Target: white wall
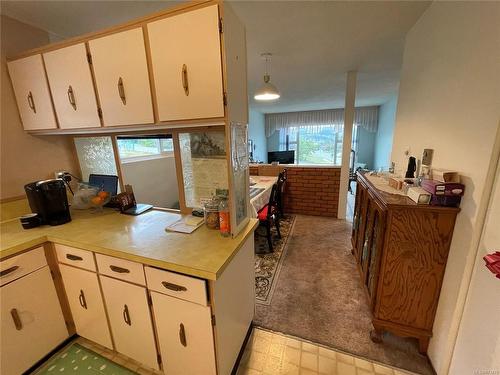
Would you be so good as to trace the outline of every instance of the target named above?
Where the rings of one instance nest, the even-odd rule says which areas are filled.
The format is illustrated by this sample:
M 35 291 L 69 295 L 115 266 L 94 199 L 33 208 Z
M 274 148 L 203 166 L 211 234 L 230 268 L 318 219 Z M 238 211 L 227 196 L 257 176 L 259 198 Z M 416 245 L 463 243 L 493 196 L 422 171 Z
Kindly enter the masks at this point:
M 496 250 L 500 251 L 500 202 L 500 163 L 497 169 L 497 177 L 496 186 L 491 198 L 491 204 L 489 208 L 482 239 L 477 256 L 466 305 L 463 316 L 450 370 L 450 374 L 463 374 L 500 373 L 500 281 L 485 267 L 484 256 Z
M 260 161 L 267 162 L 267 139 L 265 135 L 265 117 L 263 113 L 253 110 L 249 110 L 249 116 L 248 137 L 254 141 L 255 146 L 254 155 L 254 159 Z
M 125 184 L 131 184 L 134 190 L 135 197 L 138 203 L 148 203 L 158 207 L 169 208 L 177 207 L 179 199 L 178 194 L 178 189 L 174 156 L 123 163 L 121 165 L 122 173 Z
M 382 167 L 385 170 L 389 168 L 391 164 L 391 152 L 393 140 L 397 102 L 397 96 L 394 97 L 379 107 L 378 124 L 378 130 L 375 139 L 373 163 L 373 168 L 377 170 Z
M 396 163 L 396 169 L 403 170 L 406 165 L 405 150 L 409 148 L 411 154 L 420 157 L 424 148 L 434 148 L 434 166 L 452 169 L 459 171 L 466 186 L 465 193 L 456 224 L 434 326 L 432 338 L 428 354 L 438 374 L 446 374 L 456 334 L 456 323 L 460 315 L 457 303 L 464 276 L 475 253 L 475 247 L 471 240 L 481 229 L 477 224 L 478 208 L 485 205 L 483 191 L 494 140 L 500 117 L 500 87 L 499 83 L 500 39 L 500 3 L 458 2 L 438 2 L 431 5 L 407 35 L 403 60 L 393 148 L 391 157 Z

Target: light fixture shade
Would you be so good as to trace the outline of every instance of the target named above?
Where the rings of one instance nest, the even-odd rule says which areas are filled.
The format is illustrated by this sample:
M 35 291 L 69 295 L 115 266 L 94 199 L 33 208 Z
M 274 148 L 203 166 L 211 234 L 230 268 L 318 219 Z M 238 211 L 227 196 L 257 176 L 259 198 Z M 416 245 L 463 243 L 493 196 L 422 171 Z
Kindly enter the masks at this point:
M 272 84 L 269 82 L 265 82 L 255 93 L 254 98 L 255 100 L 264 101 L 275 100 L 279 98 L 280 98 L 280 93 L 278 89 Z

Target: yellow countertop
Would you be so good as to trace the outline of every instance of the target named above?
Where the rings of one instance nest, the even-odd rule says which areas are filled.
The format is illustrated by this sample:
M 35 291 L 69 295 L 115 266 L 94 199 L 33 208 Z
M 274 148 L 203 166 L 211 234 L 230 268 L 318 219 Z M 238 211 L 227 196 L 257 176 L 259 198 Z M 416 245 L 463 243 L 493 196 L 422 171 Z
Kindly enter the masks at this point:
M 27 230 L 23 229 L 18 218 L 0 223 L 0 258 L 5 258 L 46 242 L 54 242 L 142 263 L 189 275 L 212 280 L 216 280 L 244 242 L 257 226 L 258 220 L 252 219 L 236 238 L 223 238 L 218 231 L 208 229 L 204 224 L 191 234 L 178 233 L 165 231 L 165 227 L 182 218 L 180 214 L 156 210 L 152 210 L 137 216 L 123 215 L 112 209 L 104 209 L 104 211 L 93 213 L 87 210 L 71 210 L 72 221 L 61 226 L 43 226 Z

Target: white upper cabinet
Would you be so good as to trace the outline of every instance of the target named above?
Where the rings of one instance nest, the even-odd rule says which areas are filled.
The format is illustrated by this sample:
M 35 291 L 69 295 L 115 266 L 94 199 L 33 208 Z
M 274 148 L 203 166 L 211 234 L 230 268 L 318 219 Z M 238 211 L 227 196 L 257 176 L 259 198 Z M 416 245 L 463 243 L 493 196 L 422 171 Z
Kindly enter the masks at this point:
M 88 41 L 91 54 L 97 89 L 102 111 L 104 126 L 116 126 L 138 124 L 146 124 L 154 122 L 147 61 L 142 28 L 137 28 Z
M 86 48 L 84 42 L 71 46 L 49 52 L 43 54 L 49 83 L 53 98 L 54 104 L 58 118 L 60 128 L 65 129 L 101 127 L 100 120 L 98 114 L 96 98 L 89 64 L 87 58 Z
M 57 124 L 52 104 L 42 59 L 41 55 L 38 54 L 10 62 L 7 64 L 23 126 L 25 130 L 31 130 L 52 129 L 57 128 Z
M 218 5 L 208 7 L 169 17 L 147 24 L 153 70 L 155 91 L 158 105 L 158 114 L 161 121 L 213 118 L 224 116 L 223 89 L 219 24 Z

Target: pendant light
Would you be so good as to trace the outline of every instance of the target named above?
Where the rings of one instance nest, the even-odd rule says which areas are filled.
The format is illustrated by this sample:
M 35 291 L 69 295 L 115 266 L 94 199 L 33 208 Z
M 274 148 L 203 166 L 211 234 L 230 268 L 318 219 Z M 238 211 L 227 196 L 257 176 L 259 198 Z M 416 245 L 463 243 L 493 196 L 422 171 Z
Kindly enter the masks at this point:
M 268 65 L 272 55 L 271 53 L 262 53 L 261 55 L 264 60 L 265 58 L 265 65 L 264 84 L 255 92 L 254 99 L 260 101 L 268 101 L 275 100 L 280 98 L 280 93 L 278 89 L 274 85 L 270 83 L 270 76 L 268 73 Z

